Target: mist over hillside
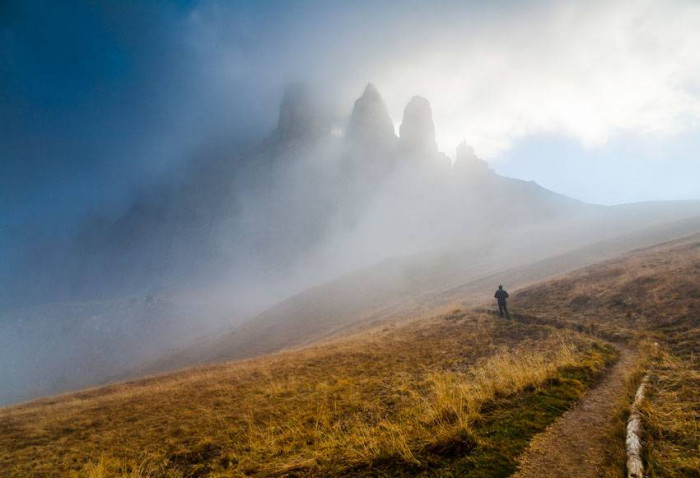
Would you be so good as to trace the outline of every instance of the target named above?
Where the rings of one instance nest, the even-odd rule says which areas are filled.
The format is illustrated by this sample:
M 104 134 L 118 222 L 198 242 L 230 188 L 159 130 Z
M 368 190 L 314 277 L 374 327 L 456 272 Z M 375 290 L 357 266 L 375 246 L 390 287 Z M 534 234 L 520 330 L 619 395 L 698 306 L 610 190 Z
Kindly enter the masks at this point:
M 434 477 L 600 478 L 700 476 L 700 401 L 700 100 L 700 1 L 585 0 L 469 2 L 298 0 L 176 0 L 172 1 L 0 0 L 0 475 L 17 478 L 54 476 L 119 477 Z
M 283 96 L 276 128 L 262 141 L 202 148 L 180 175 L 160 179 L 117 217 L 95 215 L 83 222 L 76 234 L 51 242 L 26 240 L 3 285 L 3 360 L 17 364 L 4 379 L 3 401 L 104 381 L 193 339 L 230 329 L 278 302 L 310 287 L 389 259 L 430 252 L 440 265 L 456 258 L 468 266 L 477 256 L 486 260 L 458 272 L 467 278 L 514 263 L 523 264 L 639 229 L 698 214 L 697 203 L 639 207 L 634 213 L 591 205 L 548 191 L 537 184 L 498 176 L 463 142 L 452 159 L 438 150 L 430 102 L 416 95 L 407 104 L 397 132 L 378 89 L 369 83 L 346 116 L 339 116 L 308 86 L 293 83 Z M 395 287 L 396 275 L 388 274 L 375 287 Z
M 185 285 L 191 289 L 193 280 L 237 281 L 240 277 L 247 284 L 259 281 L 288 283 L 288 276 L 309 284 L 388 256 L 411 253 L 427 248 L 438 248 L 488 232 L 496 236 L 501 230 L 556 219 L 574 211 L 593 211 L 592 207 L 548 193 L 531 184 L 499 179 L 466 143 L 458 148 L 453 169 L 449 158 L 437 149 L 430 105 L 426 99 L 414 96 L 407 105 L 397 136 L 383 100 L 374 86 L 369 84 L 347 118 L 334 119 L 311 90 L 299 84 L 289 87 L 281 103 L 277 127 L 266 139 L 252 146 L 214 146 L 196 154 L 180 177 L 160 180 L 117 217 L 95 215 L 84 221 L 75 236 L 53 244 L 30 244 L 3 293 L 4 303 L 12 305 L 78 298 L 105 297 Z

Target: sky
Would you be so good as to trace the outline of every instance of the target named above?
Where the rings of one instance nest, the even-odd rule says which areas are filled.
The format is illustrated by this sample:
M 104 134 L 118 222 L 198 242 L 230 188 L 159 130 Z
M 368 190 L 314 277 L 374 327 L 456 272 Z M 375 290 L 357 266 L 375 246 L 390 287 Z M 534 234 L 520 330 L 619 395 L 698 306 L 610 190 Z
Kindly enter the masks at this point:
M 122 1 L 118 2 L 9 0 L 0 5 L 0 223 L 21 226 L 41 225 L 52 231 L 67 229 L 93 210 L 117 214 L 134 195 L 179 170 L 200 149 L 218 141 L 257 141 L 274 129 L 279 101 L 286 83 L 307 81 L 347 116 L 366 83 L 372 80 L 385 99 L 397 130 L 403 109 L 412 95 L 421 94 L 431 101 L 440 149 L 450 155 L 464 139 L 501 174 L 534 181 L 550 189 L 593 203 L 608 204 L 671 199 L 700 199 L 700 162 L 697 157 L 700 135 L 700 5 L 697 1 L 427 2 L 216 1 Z

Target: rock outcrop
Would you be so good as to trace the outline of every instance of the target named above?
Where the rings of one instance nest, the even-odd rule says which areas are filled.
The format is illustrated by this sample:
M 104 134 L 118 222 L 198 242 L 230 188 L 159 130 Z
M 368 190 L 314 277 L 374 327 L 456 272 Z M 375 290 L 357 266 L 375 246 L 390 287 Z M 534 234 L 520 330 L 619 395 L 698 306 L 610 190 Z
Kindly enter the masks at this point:
M 377 146 L 384 148 L 388 145 L 393 145 L 396 139 L 393 123 L 389 115 L 387 107 L 379 93 L 373 84 L 369 83 L 366 87 L 361 97 L 355 101 L 352 113 L 347 127 L 346 134 L 347 139 L 353 143 L 365 147 L 373 147 Z
M 460 175 L 477 176 L 491 173 L 492 171 L 487 162 L 479 158 L 475 153 L 473 148 L 463 141 L 457 148 L 456 151 L 454 166 L 453 168 L 456 175 Z
M 420 96 L 413 96 L 405 108 L 399 136 L 400 148 L 403 153 L 407 153 L 413 155 L 429 157 L 438 153 L 431 107 L 427 99 Z
M 365 196 L 380 182 L 389 175 L 395 164 L 397 140 L 393 123 L 389 115 L 387 107 L 381 96 L 373 84 L 369 83 L 360 97 L 355 101 L 352 113 L 349 119 L 345 136 L 345 151 L 341 161 L 343 173 L 351 188 L 359 189 Z
M 277 127 L 274 134 L 275 139 L 282 144 L 292 141 L 306 141 L 315 139 L 329 132 L 330 126 L 325 119 L 320 107 L 318 99 L 314 96 L 308 87 L 299 83 L 288 86 L 284 93 L 281 104 Z

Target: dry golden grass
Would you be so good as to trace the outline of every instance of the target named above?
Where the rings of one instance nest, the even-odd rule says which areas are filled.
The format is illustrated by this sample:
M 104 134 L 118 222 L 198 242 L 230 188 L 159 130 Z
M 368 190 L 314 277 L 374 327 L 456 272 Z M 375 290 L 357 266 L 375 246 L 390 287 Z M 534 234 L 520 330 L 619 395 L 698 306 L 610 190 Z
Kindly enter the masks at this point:
M 426 453 L 437 453 L 452 442 L 459 442 L 475 425 L 485 404 L 520 391 L 544 385 L 564 368 L 581 362 L 592 341 L 569 331 L 502 321 L 482 315 L 455 310 L 436 318 L 386 327 L 322 345 L 256 359 L 197 369 L 51 398 L 0 410 L 0 465 L 7 476 L 254 476 L 354 474 L 353 470 L 366 469 L 390 459 L 408 465 L 420 463 Z
M 501 449 L 498 441 L 464 466 L 487 468 L 495 452 L 516 455 L 545 422 L 533 424 L 527 413 L 510 421 L 506 428 L 498 426 L 511 418 L 509 406 L 530 407 L 557 402 L 559 406 L 546 420 L 551 420 L 585 389 L 586 374 L 575 367 L 599 370 L 608 359 L 583 332 L 645 344 L 660 342 L 660 355 L 647 354 L 654 371 L 645 412 L 649 441 L 647 460 L 651 476 L 698 476 L 698 425 L 700 309 L 700 241 L 696 238 L 635 253 L 514 294 L 513 308 L 533 315 L 533 319 L 515 323 L 460 309 L 443 311 L 440 316 L 390 325 L 323 344 L 260 358 L 201 368 L 41 400 L 0 410 L 0 466 L 3 476 L 180 477 L 211 476 L 312 476 L 373 474 L 373 470 L 398 470 L 423 465 L 432 455 L 448 461 L 453 454 L 465 455 L 488 439 L 479 430 L 490 427 L 512 444 Z M 621 475 L 620 448 L 611 445 L 609 477 Z M 626 417 L 623 396 L 613 434 L 619 433 Z M 513 455 L 501 462 L 499 473 L 512 468 Z M 557 395 L 547 396 L 548 389 L 558 387 Z M 611 443 L 619 443 L 619 436 L 611 436 Z M 629 394 L 637 382 L 630 380 Z
M 444 417 L 449 417 L 448 424 L 456 423 L 460 427 L 468 429 L 479 416 L 482 406 L 498 396 L 504 396 L 518 392 L 528 387 L 537 386 L 556 376 L 558 369 L 576 364 L 580 359 L 574 346 L 569 343 L 561 343 L 547 351 L 516 350 L 502 352 L 490 357 L 482 364 L 466 373 L 456 373 L 452 371 L 442 371 L 434 373 L 430 376 L 433 394 L 431 402 L 428 406 L 430 421 L 439 421 Z
M 646 458 L 649 476 L 658 477 L 700 477 L 700 368 L 689 366 L 689 362 L 670 353 L 662 353 L 655 362 L 651 379 L 651 390 L 643 408 L 644 418 L 649 444 L 646 450 Z
M 641 342 L 637 347 L 640 359 L 629 372 L 628 376 L 625 381 L 624 392 L 620 395 L 615 403 L 607 438 L 607 456 L 601 474 L 604 478 L 626 478 L 626 470 L 627 452 L 625 443 L 627 431 L 627 423 L 630 412 L 630 406 L 633 402 L 638 389 L 644 377 L 648 373 L 652 359 L 658 355 L 658 348 L 651 343 Z
M 665 340 L 687 340 L 687 332 L 700 326 L 700 238 L 694 236 L 687 240 L 669 243 L 628 254 L 619 259 L 604 262 L 567 275 L 561 278 L 517 291 L 512 305 L 538 316 L 575 320 L 579 323 L 592 325 L 624 336 L 624 332 L 636 337 L 642 332 L 652 340 L 656 337 Z
M 645 407 L 645 428 L 647 432 L 646 463 L 649 477 L 700 476 L 700 324 L 700 237 L 693 237 L 634 252 L 621 258 L 583 269 L 559 279 L 525 289 L 513 295 L 519 310 L 553 321 L 580 324 L 585 330 L 608 337 L 630 340 L 645 348 L 648 364 L 640 364 L 640 370 L 635 375 L 637 381 L 649 366 L 652 378 Z M 620 403 L 615 444 L 611 449 L 611 463 L 606 476 L 624 476 L 623 454 L 619 444 L 627 415 L 625 410 L 636 387 L 636 381 L 631 381 L 629 396 Z

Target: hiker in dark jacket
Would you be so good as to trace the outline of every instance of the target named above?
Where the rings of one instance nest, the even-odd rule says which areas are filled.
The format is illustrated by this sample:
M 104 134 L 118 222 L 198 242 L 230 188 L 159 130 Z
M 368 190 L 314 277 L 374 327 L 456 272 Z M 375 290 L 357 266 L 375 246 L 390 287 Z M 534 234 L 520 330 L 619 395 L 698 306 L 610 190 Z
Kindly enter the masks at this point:
M 504 290 L 502 285 L 499 285 L 498 289 L 495 293 L 493 297 L 497 299 L 499 310 L 499 317 L 503 317 L 505 312 L 506 317 L 510 319 L 510 316 L 507 307 L 506 303 L 506 299 L 509 297 L 508 293 Z

